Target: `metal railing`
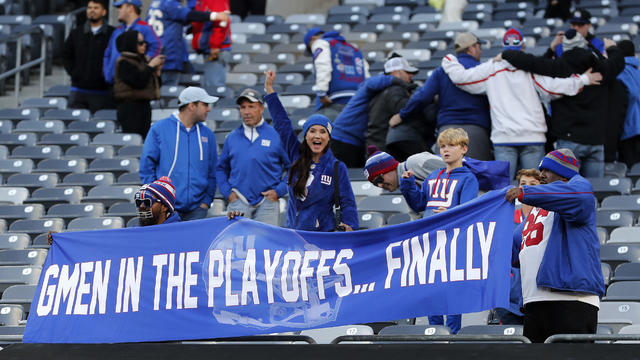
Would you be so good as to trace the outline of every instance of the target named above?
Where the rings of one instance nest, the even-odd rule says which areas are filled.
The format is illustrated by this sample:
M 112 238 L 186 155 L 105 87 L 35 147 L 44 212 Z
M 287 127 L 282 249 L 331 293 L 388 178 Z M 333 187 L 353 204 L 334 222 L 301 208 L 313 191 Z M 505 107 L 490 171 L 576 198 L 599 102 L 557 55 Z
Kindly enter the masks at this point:
M 475 335 L 351 335 L 339 336 L 332 341 L 332 344 L 338 344 L 342 342 L 371 342 L 375 343 L 382 342 L 442 342 L 446 343 L 453 342 L 515 342 L 527 344 L 532 343 L 529 339 L 523 336 L 515 335 L 503 335 L 481 334 Z
M 15 75 L 15 89 L 14 87 L 16 107 L 19 107 L 19 99 L 21 79 L 21 72 L 25 70 L 30 69 L 35 66 L 40 65 L 40 72 L 39 76 L 40 86 L 40 97 L 42 97 L 44 93 L 44 83 L 46 54 L 46 43 L 43 29 L 38 26 L 33 26 L 29 28 L 10 34 L 7 38 L 0 40 L 0 42 L 9 42 L 15 40 L 16 42 L 16 58 L 15 67 L 1 74 L 0 75 L 0 81 L 4 80 L 13 75 Z M 22 63 L 22 38 L 33 33 L 38 33 L 42 36 L 40 57 L 23 64 Z

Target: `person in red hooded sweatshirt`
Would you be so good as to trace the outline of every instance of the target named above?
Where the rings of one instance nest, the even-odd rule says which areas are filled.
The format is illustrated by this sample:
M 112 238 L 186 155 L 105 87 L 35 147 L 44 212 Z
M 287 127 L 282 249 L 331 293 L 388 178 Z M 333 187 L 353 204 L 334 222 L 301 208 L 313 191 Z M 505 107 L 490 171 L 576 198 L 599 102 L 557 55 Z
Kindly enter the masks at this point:
M 194 22 L 192 25 L 193 36 L 192 43 L 192 48 L 205 56 L 204 78 L 203 87 L 209 93 L 216 93 L 215 89 L 220 86 L 225 86 L 226 78 L 226 74 L 229 69 L 228 63 L 230 58 L 231 42 L 230 17 L 221 14 L 229 15 L 230 11 L 229 0 L 197 0 L 195 10 L 200 11 L 206 11 L 214 13 L 221 13 L 214 22 Z

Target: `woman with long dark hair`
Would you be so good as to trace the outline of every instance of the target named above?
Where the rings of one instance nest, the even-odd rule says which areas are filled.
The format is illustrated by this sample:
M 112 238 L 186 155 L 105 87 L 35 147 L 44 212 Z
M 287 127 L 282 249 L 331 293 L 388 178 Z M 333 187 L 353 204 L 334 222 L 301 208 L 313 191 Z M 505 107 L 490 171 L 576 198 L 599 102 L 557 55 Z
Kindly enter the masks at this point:
M 300 230 L 317 231 L 349 231 L 358 229 L 358 216 L 353 193 L 345 164 L 336 159 L 329 148 L 330 135 L 332 128 L 330 120 L 324 115 L 315 114 L 309 117 L 303 127 L 304 141 L 300 142 L 295 133 L 288 115 L 273 88 L 273 84 L 276 74 L 272 71 L 266 72 L 265 87 L 267 93 L 265 99 L 273 119 L 273 125 L 279 135 L 292 163 L 288 176 L 289 192 L 287 215 L 287 227 Z M 340 210 L 335 214 L 333 208 L 334 204 L 338 206 Z

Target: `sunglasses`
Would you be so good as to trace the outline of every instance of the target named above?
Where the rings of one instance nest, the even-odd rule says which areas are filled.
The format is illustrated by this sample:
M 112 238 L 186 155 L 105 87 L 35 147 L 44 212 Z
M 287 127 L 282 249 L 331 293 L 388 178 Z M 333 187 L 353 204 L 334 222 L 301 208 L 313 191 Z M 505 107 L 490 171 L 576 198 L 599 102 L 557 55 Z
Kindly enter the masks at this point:
M 378 176 L 372 180 L 372 182 L 376 187 L 380 187 L 381 184 L 383 184 L 384 180 L 382 176 L 383 175 L 380 175 Z
M 142 205 L 147 208 L 151 208 L 154 202 L 160 202 L 160 200 L 156 199 L 145 198 L 143 199 L 136 199 L 135 202 L 136 207 L 138 208 L 142 207 Z
M 147 42 L 145 41 L 139 41 L 136 43 L 140 46 L 147 45 Z

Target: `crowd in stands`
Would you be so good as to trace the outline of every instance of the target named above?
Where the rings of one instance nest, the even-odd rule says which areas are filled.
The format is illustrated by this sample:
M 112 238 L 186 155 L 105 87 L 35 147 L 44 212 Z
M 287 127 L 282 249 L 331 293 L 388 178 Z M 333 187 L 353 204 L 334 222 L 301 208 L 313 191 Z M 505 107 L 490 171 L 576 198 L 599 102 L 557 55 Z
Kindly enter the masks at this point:
M 374 73 L 362 51 L 338 32 L 312 26 L 302 40 L 314 72 L 315 108 L 302 124 L 294 124 L 275 87 L 277 75 L 272 69 L 264 72 L 264 90 L 247 88 L 234 98 L 243 123 L 228 133 L 220 153 L 214 132 L 206 125 L 207 114 L 215 107 L 217 88 L 226 84 L 231 54 L 231 14 L 246 16 L 254 11 L 264 14 L 264 1 L 197 0 L 184 5 L 178 0 L 154 0 L 144 16 L 141 0 L 121 0 L 114 3 L 120 25 L 114 28 L 106 23 L 107 1 L 88 0 L 86 21 L 71 32 L 64 44 L 64 66 L 71 78 L 70 107 L 96 111 L 115 107 L 122 132 L 139 134 L 144 140 L 139 170 L 142 187 L 134 198 L 142 226 L 206 218 L 217 189 L 227 203 L 227 210 L 274 226 L 280 225 L 280 198 L 287 198 L 286 228 L 315 231 L 354 231 L 360 229 L 357 208 L 347 168 L 361 169 L 369 182 L 389 192 L 401 191 L 415 218 L 432 216 L 476 198 L 483 191 L 501 188 L 515 181 L 516 187 L 507 193 L 507 200 L 518 200 L 524 205 L 515 213 L 514 256 L 522 266 L 522 287 L 519 267 L 512 268 L 512 307 L 495 310 L 504 323 L 525 323 L 525 334 L 537 342 L 561 331 L 595 333 L 599 298 L 603 293 L 601 271 L 595 227 L 595 197 L 567 195 L 574 191 L 593 192 L 585 178 L 603 177 L 605 162 L 620 161 L 630 166 L 640 161 L 640 72 L 633 42 L 600 39 L 594 35 L 589 10 L 569 11 L 570 1 L 550 1 L 547 16 L 568 19 L 569 27 L 555 35 L 543 57 L 526 53 L 524 32 L 516 28 L 507 29 L 502 40 L 505 49 L 494 58 L 481 63 L 484 41 L 471 32 L 458 32 L 452 50 L 421 85 L 413 81 L 419 69 L 391 48 L 381 73 Z M 159 99 L 161 85 L 177 85 L 182 75 L 191 71 L 187 47 L 204 56 L 202 87 L 190 86 L 177 95 L 177 112 L 152 124 L 151 101 Z M 460 21 L 466 0 L 445 0 L 442 23 Z M 532 222 L 543 222 L 551 229 L 544 239 L 531 240 Z M 553 327 L 550 323 L 586 315 L 576 328 Z M 446 324 L 455 333 L 461 328 L 461 314 L 446 314 Z M 585 238 L 585 244 L 576 245 L 567 239 L 572 236 Z M 444 324 L 442 315 L 428 318 L 431 324 Z M 546 249 L 535 249 L 541 241 L 553 257 L 542 259 Z M 187 25 L 192 33 L 190 45 L 186 42 L 184 32 Z M 563 272 L 566 277 L 554 273 L 578 263 L 582 265 Z M 572 256 L 557 244 L 570 244 Z M 561 295 L 547 288 L 566 290 Z M 545 279 L 535 277 L 540 268 Z

